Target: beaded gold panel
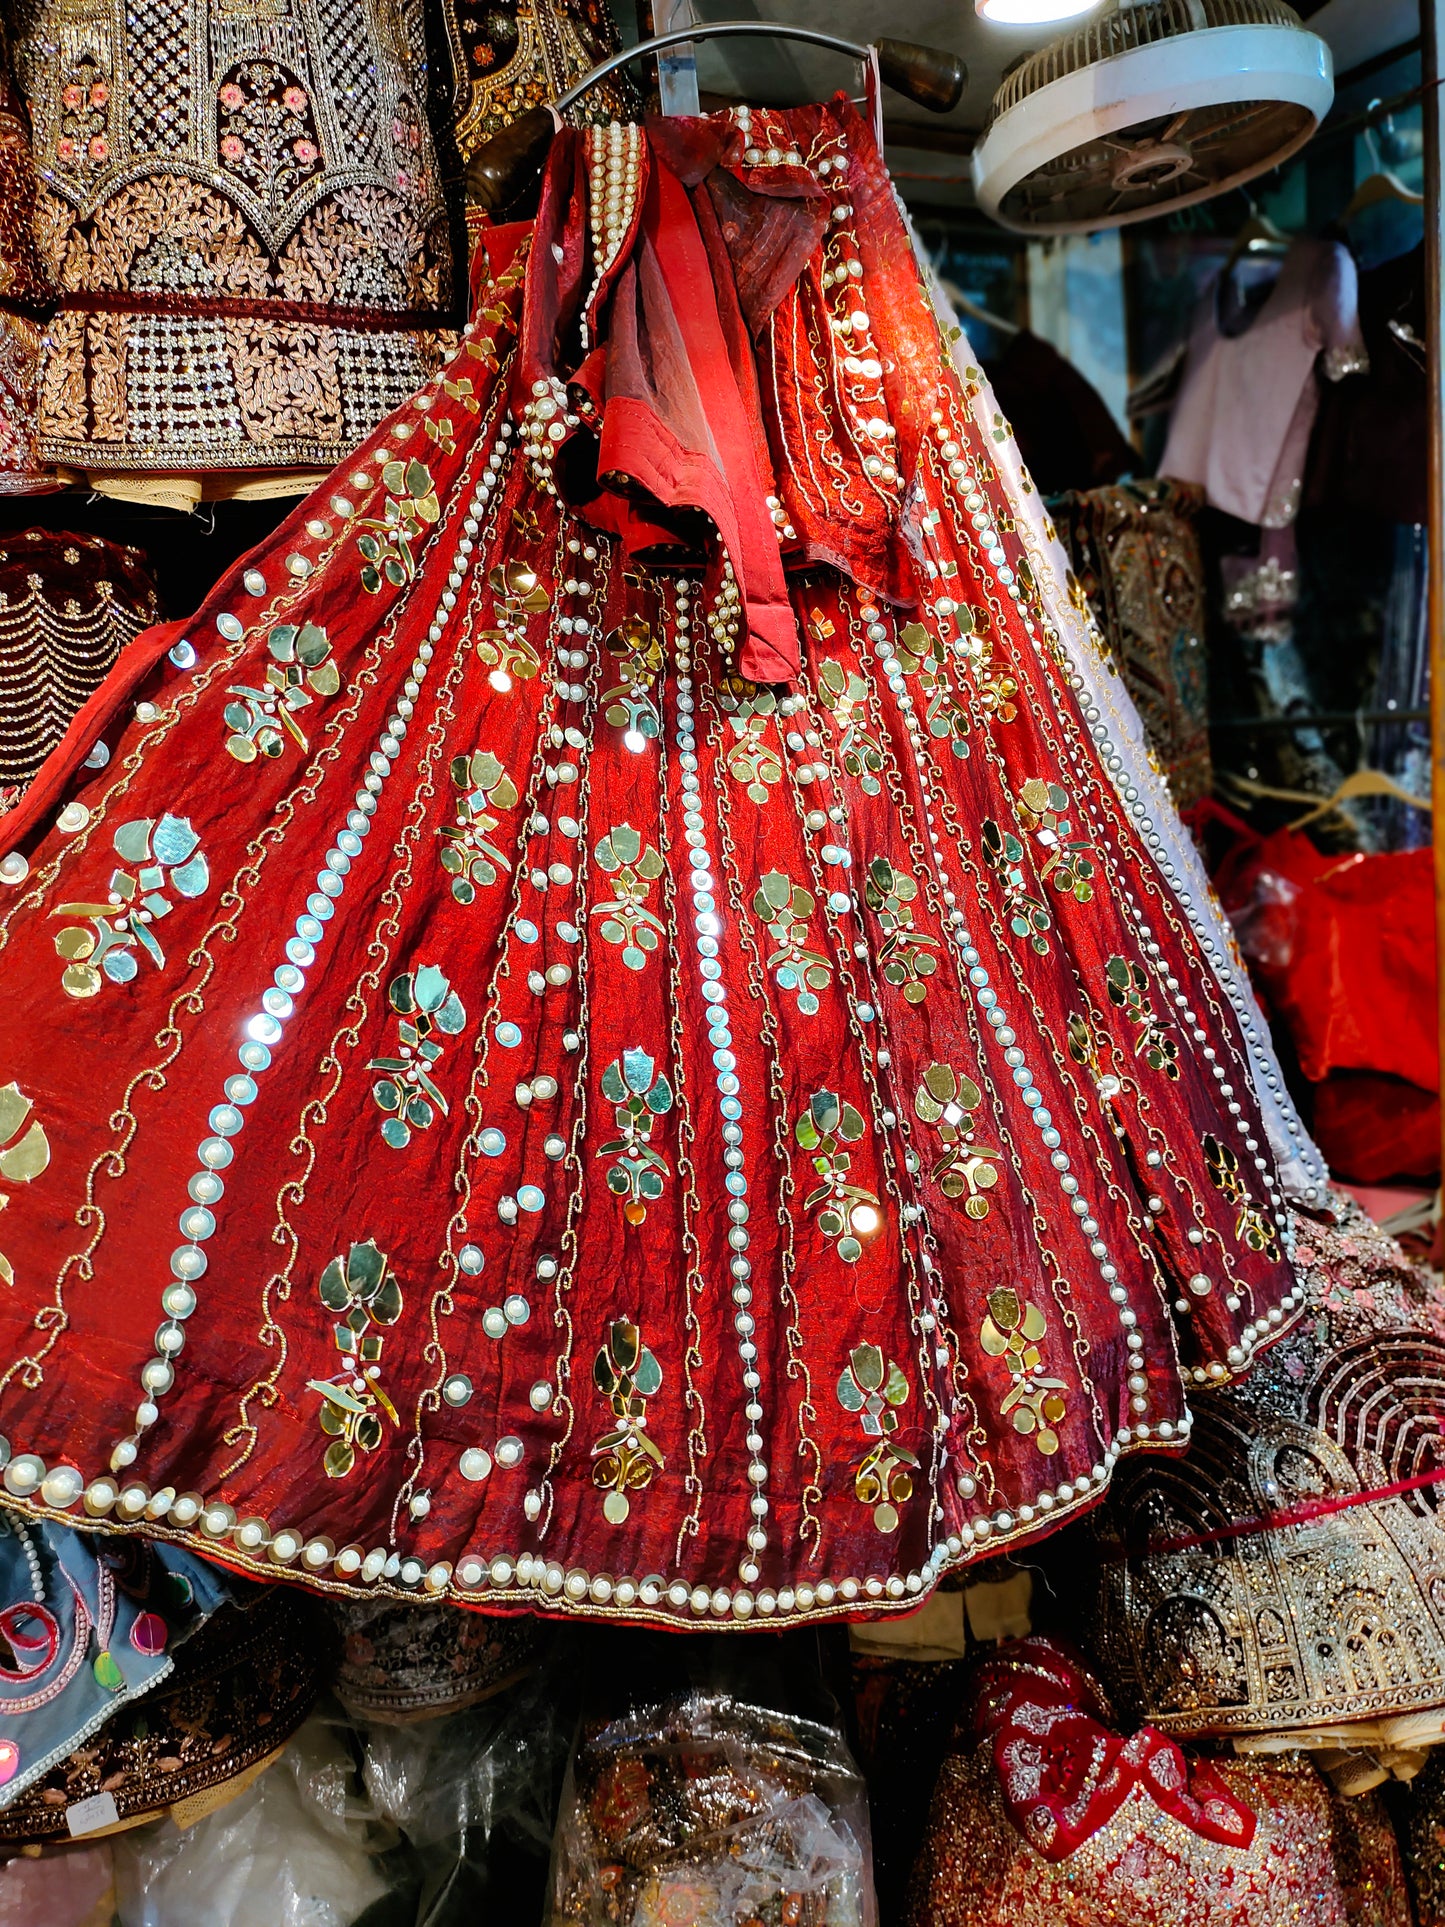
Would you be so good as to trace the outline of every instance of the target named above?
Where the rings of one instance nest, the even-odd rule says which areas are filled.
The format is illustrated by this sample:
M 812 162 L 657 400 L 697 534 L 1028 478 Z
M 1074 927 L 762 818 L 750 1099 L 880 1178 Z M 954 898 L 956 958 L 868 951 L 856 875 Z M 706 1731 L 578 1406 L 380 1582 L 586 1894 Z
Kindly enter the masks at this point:
M 1445 1706 L 1445 1526 L 1440 1513 L 1445 1456 L 1445 1341 L 1423 1328 L 1362 1329 L 1362 1320 L 1330 1310 L 1286 1337 L 1245 1387 L 1198 1398 L 1191 1452 L 1186 1459 L 1126 1473 L 1102 1525 L 1099 1652 L 1114 1691 L 1132 1711 L 1174 1734 L 1285 1732 L 1390 1718 Z
M 42 454 L 82 468 L 164 470 L 332 465 L 419 385 L 430 369 L 430 334 L 451 294 L 446 227 L 419 72 L 419 0 L 20 0 L 15 52 L 41 178 L 36 232 L 61 294 L 42 358 L 38 420 Z
M 456 103 L 456 140 L 463 158 L 468 159 L 482 143 L 528 109 L 554 100 L 621 44 L 608 0 L 490 0 L 483 6 L 472 0 L 442 0 Z M 630 85 L 624 77 L 589 96 L 588 109 L 600 115 L 627 111 L 634 102 Z

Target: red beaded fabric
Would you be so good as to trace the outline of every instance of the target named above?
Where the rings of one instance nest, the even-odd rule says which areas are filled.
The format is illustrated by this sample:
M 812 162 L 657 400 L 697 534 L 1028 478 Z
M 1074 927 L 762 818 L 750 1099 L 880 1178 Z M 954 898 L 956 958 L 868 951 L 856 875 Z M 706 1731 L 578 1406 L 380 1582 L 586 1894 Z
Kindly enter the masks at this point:
M 12 1502 L 177 1535 L 246 1570 L 466 1604 L 736 1625 L 909 1608 L 952 1566 L 1036 1535 L 1097 1501 L 1120 1454 L 1185 1444 L 1188 1386 L 1228 1381 L 1302 1306 L 1239 1028 L 1137 803 L 1109 780 L 1110 744 L 1049 649 L 1008 493 L 942 341 L 872 136 L 843 99 L 825 107 L 560 134 L 535 228 L 494 231 L 456 359 L 220 586 L 194 621 L 143 637 L 81 717 L 16 814 L 4 915 L 0 1064 L 19 1128 L 42 1131 L 0 1226 L 15 1285 L 0 1295 L 0 1415 Z M 113 748 L 104 774 L 79 767 L 98 736 Z
M 1072 1657 L 1043 1639 L 1008 1645 L 981 1669 L 972 1706 L 939 1778 L 927 1837 L 916 1867 L 908 1916 L 913 1927 L 1107 1927 L 1409 1927 L 1411 1913 L 1400 1852 L 1387 1814 L 1374 1798 L 1337 1802 L 1313 1765 L 1295 1758 L 1265 1762 L 1193 1757 L 1147 1726 L 1127 1738 L 1111 1730 L 1099 1690 Z
M 4 23 L 0 20 L 0 494 L 43 492 L 57 486 L 38 458 L 36 448 L 36 388 L 43 321 L 53 308 L 55 292 L 42 263 L 35 236 L 36 178 L 27 110 L 10 73 Z

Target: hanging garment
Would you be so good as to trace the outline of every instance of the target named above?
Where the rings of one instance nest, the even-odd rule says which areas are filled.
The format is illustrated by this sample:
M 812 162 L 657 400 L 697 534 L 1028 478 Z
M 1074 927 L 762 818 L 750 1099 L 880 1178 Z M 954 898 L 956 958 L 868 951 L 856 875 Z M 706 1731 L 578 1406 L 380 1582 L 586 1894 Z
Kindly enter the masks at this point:
M 1407 1927 L 1412 1917 L 1399 1848 L 1379 1796 L 1339 1803 L 1312 1764 L 1297 1759 L 1268 1763 L 1194 1757 L 1154 1729 L 1117 1733 L 1098 1687 L 1075 1656 L 1046 1639 L 1015 1642 L 979 1667 L 972 1696 L 935 1791 L 927 1838 L 915 1869 L 910 1914 L 912 1927 L 1095 1927 L 1126 1920 L 1133 1927 L 1295 1927 L 1304 1917 L 1322 1927 Z
M 1226 1381 L 1299 1312 L 1280 1197 L 1233 1012 L 1163 873 L 1152 818 L 1131 815 L 1107 777 L 1108 728 L 1079 716 L 1002 483 L 943 346 L 871 135 L 845 104 L 558 136 L 535 232 L 498 231 L 458 357 L 184 626 L 197 668 L 171 667 L 179 626 L 158 629 L 125 657 L 17 812 L 1 941 L 16 1014 L 0 1062 L 45 1126 L 54 1155 L 5 1214 L 0 1356 L 30 1361 L 0 1388 L 11 1494 L 40 1509 L 83 1503 L 119 1524 L 122 1491 L 142 1491 L 169 1529 L 247 1570 L 492 1607 L 734 1621 L 907 1608 L 951 1565 L 1038 1533 L 1096 1500 L 1120 1454 L 1185 1442 L 1184 1387 Z M 78 768 L 97 735 L 113 746 L 108 776 Z
M 1359 276 L 1359 313 L 1369 366 L 1325 390 L 1310 449 L 1306 496 L 1309 505 L 1410 524 L 1429 522 L 1428 469 L 1429 411 L 1426 338 L 1424 246 Z
M 274 1757 L 305 1718 L 319 1691 L 325 1652 L 318 1633 L 315 1604 L 291 1588 L 273 1587 L 243 1606 L 223 1606 L 181 1646 L 173 1672 L 141 1699 L 121 1708 L 83 1743 L 55 1761 L 18 1799 L 0 1811 L 0 1841 L 9 1848 L 50 1841 L 169 1814 L 184 1827 L 224 1800 L 226 1787 Z
M 158 597 L 143 554 L 88 535 L 32 529 L 0 537 L 0 795 L 13 802 L 66 732 L 70 722 L 113 667 L 122 649 L 158 617 Z
M 1177 808 L 1185 809 L 1211 792 L 1204 567 L 1195 522 L 1203 498 L 1198 490 L 1165 481 L 1147 481 L 1066 497 L 1054 510 L 1082 589 L 1143 722 L 1147 736 L 1165 772 Z
M 1229 276 L 1212 285 L 1196 313 L 1183 382 L 1159 471 L 1166 476 L 1203 485 L 1210 505 L 1251 524 L 1280 529 L 1294 521 L 1302 495 L 1305 463 L 1319 402 L 1316 370 L 1334 382 L 1369 365 L 1358 317 L 1358 278 L 1352 258 L 1340 244 L 1305 240 L 1294 243 L 1271 291 L 1256 311 L 1232 319 Z
M 1237 954 L 1233 932 L 1214 895 L 1192 835 L 1180 821 L 1138 713 L 1071 568 L 1070 561 L 980 367 L 935 275 L 925 270 L 925 280 L 954 359 L 976 432 L 991 441 L 1001 484 L 1010 499 L 1010 516 L 1039 599 L 1040 633 L 1048 647 L 1058 653 L 1091 730 L 1110 745 L 1107 766 L 1135 821 L 1148 824 L 1156 858 L 1240 1023 L 1282 1191 L 1293 1201 L 1316 1207 L 1328 1196 L 1328 1171 L 1289 1096 L 1265 1020 Z
M 36 452 L 37 374 L 44 322 L 52 310 L 55 291 L 42 263 L 35 236 L 37 184 L 27 111 L 12 77 L 4 22 L 0 20 L 0 496 L 44 492 L 57 486 Z
M 38 438 L 42 457 L 84 472 L 328 469 L 413 391 L 436 362 L 435 329 L 452 321 L 446 220 L 424 110 L 420 0 L 330 0 L 313 8 L 295 0 L 20 0 L 13 52 L 30 109 L 40 185 L 36 228 L 60 297 L 41 357 Z

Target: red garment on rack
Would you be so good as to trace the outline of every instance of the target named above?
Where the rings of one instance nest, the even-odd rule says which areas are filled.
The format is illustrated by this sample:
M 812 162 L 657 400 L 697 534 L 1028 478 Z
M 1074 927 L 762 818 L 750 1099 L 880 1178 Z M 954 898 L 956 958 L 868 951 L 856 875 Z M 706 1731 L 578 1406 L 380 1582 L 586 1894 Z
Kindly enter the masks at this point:
M 1216 876 L 1216 888 L 1240 931 L 1242 945 L 1277 1014 L 1286 1022 L 1305 1075 L 1317 1083 L 1335 1070 L 1366 1070 L 1404 1078 L 1424 1089 L 1440 1090 L 1435 998 L 1435 936 L 1432 857 L 1428 849 L 1397 854 L 1325 856 L 1303 835 L 1285 830 L 1233 853 Z
M 1187 1443 L 1186 1386 L 1229 1376 L 1301 1311 L 1241 1030 L 1147 826 L 1109 776 L 1107 724 L 1081 709 L 1018 526 L 1017 502 L 942 340 L 872 135 L 846 100 L 787 113 L 561 135 L 534 230 L 490 234 L 473 319 L 453 361 L 215 590 L 195 619 L 139 638 L 17 811 L 0 915 L 0 1253 L 0 1459 L 11 1504 L 171 1534 L 245 1570 L 341 1590 L 696 1626 L 905 1611 L 948 1569 L 1034 1536 L 1098 1501 L 1120 1454 Z

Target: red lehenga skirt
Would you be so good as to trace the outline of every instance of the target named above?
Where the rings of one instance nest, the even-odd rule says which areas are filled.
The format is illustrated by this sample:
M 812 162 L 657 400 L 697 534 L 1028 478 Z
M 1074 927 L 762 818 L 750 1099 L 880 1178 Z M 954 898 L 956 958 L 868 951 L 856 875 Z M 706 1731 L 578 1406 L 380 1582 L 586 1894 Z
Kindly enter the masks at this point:
M 1234 1017 L 1151 849 L 1152 827 L 1111 784 L 1105 726 L 1075 699 L 995 467 L 996 443 L 974 429 L 869 130 L 842 98 L 828 107 L 559 135 L 535 225 L 492 231 L 457 358 L 220 587 L 195 621 L 142 637 L 80 719 L 13 819 L 0 1018 L 0 1417 L 10 1504 L 182 1540 L 237 1568 L 342 1588 L 689 1624 L 776 1623 L 913 1606 L 948 1568 L 1035 1536 L 1097 1500 L 1120 1453 L 1185 1444 L 1188 1383 L 1226 1380 L 1299 1312 L 1282 1211 Z

